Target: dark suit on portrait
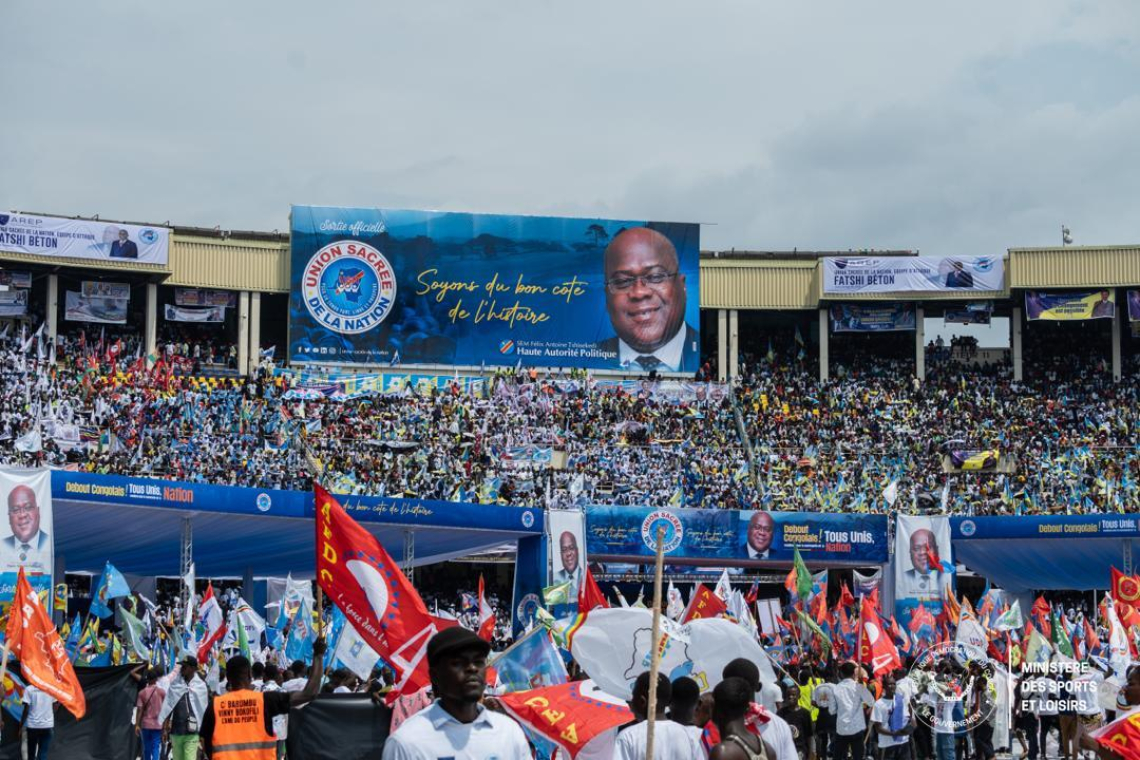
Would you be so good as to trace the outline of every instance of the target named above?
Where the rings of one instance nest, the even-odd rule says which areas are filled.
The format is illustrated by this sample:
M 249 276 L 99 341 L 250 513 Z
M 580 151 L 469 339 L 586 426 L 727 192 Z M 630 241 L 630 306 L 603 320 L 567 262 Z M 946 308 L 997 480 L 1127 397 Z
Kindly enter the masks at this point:
M 699 335 L 697 331 L 686 323 L 684 341 L 678 366 L 674 369 L 669 366 L 660 366 L 657 371 L 671 371 L 688 373 L 698 371 L 700 364 L 699 352 L 693 347 L 698 341 Z M 620 345 L 620 339 L 617 335 L 596 343 L 596 348 L 600 351 L 615 354 L 614 365 L 621 366 Z M 631 363 L 629 368 L 633 370 L 641 369 L 636 363 Z M 654 354 L 661 352 L 664 347 Z
M 27 572 L 39 572 L 50 574 L 53 570 L 49 562 L 51 543 L 49 535 L 40 529 L 27 545 L 28 550 L 22 550 L 23 543 L 18 541 L 13 534 L 1 540 L 3 563 L 2 572 L 17 572 L 20 566 L 24 566 Z M 19 559 L 22 553 L 26 559 Z
M 128 239 L 124 243 L 116 239 L 112 244 L 110 254 L 111 258 L 138 259 L 138 251 L 136 243 Z

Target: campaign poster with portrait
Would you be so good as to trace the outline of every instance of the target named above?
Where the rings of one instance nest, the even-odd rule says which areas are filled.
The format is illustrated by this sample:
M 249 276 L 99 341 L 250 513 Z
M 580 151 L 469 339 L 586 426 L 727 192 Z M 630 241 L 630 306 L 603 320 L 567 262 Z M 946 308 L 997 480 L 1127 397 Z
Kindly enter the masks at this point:
M 651 560 L 655 555 L 655 540 L 658 526 L 665 527 L 664 548 L 668 560 L 714 560 L 727 566 L 737 568 L 792 561 L 797 548 L 805 561 L 838 564 L 874 565 L 888 562 L 887 516 L 871 514 L 813 513 L 711 509 L 654 509 L 646 507 L 607 506 L 597 505 L 587 509 L 587 544 L 590 555 L 607 562 L 634 559 Z
M 570 583 L 569 596 L 575 600 L 584 577 L 587 555 L 584 538 L 585 524 L 584 512 L 576 510 L 552 510 L 548 513 L 549 539 L 550 543 L 548 553 L 550 566 L 548 584 L 552 586 Z
M 924 635 L 916 629 L 928 624 L 926 612 L 936 619 L 941 612 L 944 595 L 955 593 L 955 570 L 952 555 L 950 521 L 949 517 L 931 517 L 899 514 L 897 518 L 895 538 L 894 572 L 897 621 L 905 627 L 915 624 L 909 632 Z M 916 612 L 921 606 L 923 613 L 916 619 Z
M 0 214 L 0 251 L 42 256 L 105 261 L 120 260 L 133 263 L 164 266 L 168 263 L 170 232 L 169 228 L 92 220 L 76 219 L 10 212 Z
M 834 304 L 829 308 L 833 333 L 852 332 L 870 332 L 915 331 L 917 322 L 914 304 L 907 303 L 895 304 Z
M 124 299 L 101 297 L 88 297 L 77 291 L 66 291 L 65 298 L 65 320 L 70 321 L 75 321 L 111 324 L 126 324 L 128 313 L 129 301 Z
M 51 471 L 46 469 L 0 468 L 0 497 L 5 505 L 8 523 L 0 534 L 0 606 L 6 607 L 13 598 L 19 568 L 23 567 L 31 586 L 39 592 L 51 594 L 54 568 L 54 541 L 51 493 Z
M 699 367 L 699 224 L 648 221 L 516 216 L 427 211 L 293 206 L 291 217 L 290 361 L 301 363 L 352 363 L 396 365 L 531 366 L 691 374 Z
M 1025 291 L 1025 313 L 1027 321 L 1068 321 L 1115 318 L 1116 312 L 1115 293 L 1111 288 L 1086 292 L 1059 292 Z
M 1130 322 L 1140 322 L 1140 290 L 1128 290 L 1126 295 L 1128 310 L 1128 317 Z
M 823 293 L 828 294 L 854 294 L 920 292 L 961 292 L 965 294 L 980 292 L 995 292 L 1004 290 L 1004 261 L 1001 257 L 977 256 L 932 257 L 928 256 L 894 256 L 890 257 L 824 257 L 823 262 Z

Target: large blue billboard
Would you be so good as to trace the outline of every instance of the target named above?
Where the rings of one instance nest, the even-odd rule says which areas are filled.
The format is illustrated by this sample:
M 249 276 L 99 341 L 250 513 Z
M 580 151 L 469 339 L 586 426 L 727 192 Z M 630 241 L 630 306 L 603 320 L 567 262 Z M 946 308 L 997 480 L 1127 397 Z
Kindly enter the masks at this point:
M 697 561 L 735 567 L 760 566 L 767 562 L 786 564 L 793 560 L 795 548 L 807 562 L 877 565 L 888 562 L 887 516 L 872 514 L 814 513 L 595 506 L 586 510 L 586 542 L 589 559 L 624 558 L 654 558 L 657 527 L 665 526 L 664 549 L 669 562 Z
M 293 206 L 291 220 L 290 359 L 295 362 L 569 367 L 693 373 L 699 364 L 699 228 L 698 224 L 546 217 L 525 217 L 426 211 Z

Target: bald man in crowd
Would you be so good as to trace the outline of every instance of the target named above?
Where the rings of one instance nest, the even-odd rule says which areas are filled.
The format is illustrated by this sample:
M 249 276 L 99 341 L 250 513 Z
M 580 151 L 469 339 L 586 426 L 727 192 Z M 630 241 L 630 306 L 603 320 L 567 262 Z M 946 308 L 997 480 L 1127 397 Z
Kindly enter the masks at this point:
M 604 257 L 606 305 L 616 336 L 598 343 L 598 350 L 617 354 L 617 365 L 633 370 L 683 372 L 695 372 L 699 364 L 697 351 L 698 331 L 685 323 L 686 299 L 686 277 L 680 271 L 678 254 L 672 242 L 660 232 L 644 227 L 627 229 L 616 236 L 606 248 Z
M 12 489 L 7 498 L 8 519 L 12 534 L 2 540 L 3 551 L 2 558 L 4 572 L 17 572 L 19 567 L 23 566 L 28 574 L 43 573 L 50 573 L 50 536 L 40 528 L 40 509 L 34 491 L 26 485 L 18 485 Z

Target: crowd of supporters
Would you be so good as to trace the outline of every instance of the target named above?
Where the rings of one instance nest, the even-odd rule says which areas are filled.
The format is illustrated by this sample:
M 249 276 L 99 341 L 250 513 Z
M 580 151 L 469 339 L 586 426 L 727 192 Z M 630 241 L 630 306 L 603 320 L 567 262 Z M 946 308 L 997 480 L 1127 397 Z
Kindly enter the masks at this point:
M 1118 384 L 1100 360 L 1078 346 L 1027 366 L 1025 381 L 1013 382 L 1008 365 L 982 365 L 952 353 L 929 354 L 925 382 L 917 382 L 906 359 L 867 350 L 838 356 L 826 383 L 795 342 L 743 360 L 741 377 L 729 389 L 702 383 L 685 385 L 683 393 L 664 391 L 666 384 L 605 382 L 580 374 L 502 371 L 485 381 L 339 397 L 299 392 L 296 375 L 260 372 L 253 379 L 204 378 L 176 371 L 183 347 L 144 357 L 133 336 L 78 334 L 61 338 L 54 353 L 36 338 L 8 329 L 0 343 L 0 457 L 5 462 L 233 485 L 307 489 L 314 471 L 341 493 L 535 506 L 580 503 L 815 511 L 943 511 L 974 514 L 1135 510 L 1140 508 L 1140 388 L 1132 360 Z M 960 459 L 982 451 L 982 471 L 962 471 Z

